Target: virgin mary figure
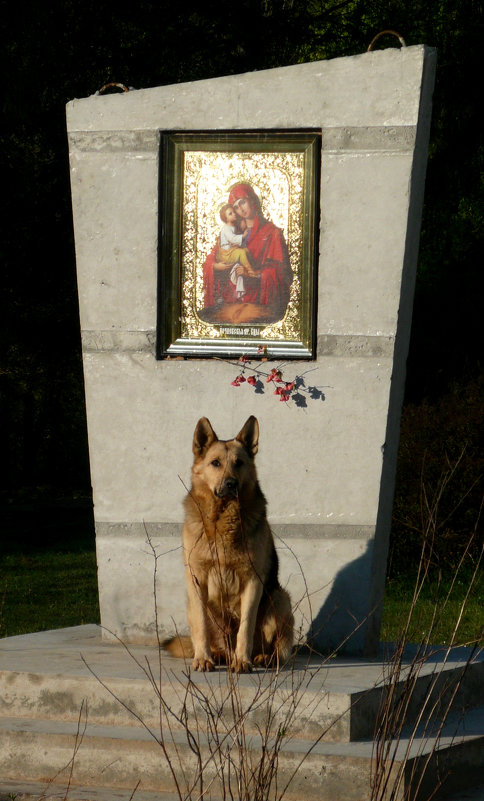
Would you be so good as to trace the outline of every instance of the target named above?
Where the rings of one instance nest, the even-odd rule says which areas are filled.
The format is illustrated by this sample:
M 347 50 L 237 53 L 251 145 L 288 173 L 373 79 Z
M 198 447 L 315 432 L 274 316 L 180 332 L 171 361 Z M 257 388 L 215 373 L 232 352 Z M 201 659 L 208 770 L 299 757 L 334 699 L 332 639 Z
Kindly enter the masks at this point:
M 282 230 L 273 223 L 264 218 L 259 198 L 249 183 L 237 183 L 231 188 L 228 199 L 228 205 L 233 207 L 244 231 L 244 246 L 247 251 L 246 265 L 225 263 L 217 259 L 217 243 L 203 264 L 203 308 L 198 312 L 201 318 L 209 322 L 219 322 L 271 324 L 283 318 L 288 305 L 293 274 L 290 264 L 287 246 Z

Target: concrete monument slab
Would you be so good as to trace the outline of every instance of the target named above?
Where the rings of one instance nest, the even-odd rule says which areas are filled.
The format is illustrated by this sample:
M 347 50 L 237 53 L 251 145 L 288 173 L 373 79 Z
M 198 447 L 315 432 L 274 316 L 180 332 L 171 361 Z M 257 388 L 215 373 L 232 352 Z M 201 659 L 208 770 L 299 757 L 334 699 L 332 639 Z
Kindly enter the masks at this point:
M 208 416 L 221 439 L 234 436 L 251 413 L 258 417 L 261 429 L 258 469 L 281 559 L 282 583 L 288 585 L 296 606 L 297 628 L 324 651 L 346 639 L 346 652 L 372 654 L 377 648 L 411 314 L 436 57 L 433 50 L 421 45 L 234 76 L 71 101 L 67 108 L 72 193 L 102 624 L 111 632 L 131 643 L 154 641 L 153 554 L 147 535 L 157 554 L 157 594 L 162 635 L 186 630 L 184 577 L 181 550 L 182 500 L 189 485 L 192 434 L 199 417 Z M 159 139 L 162 130 L 292 129 L 309 128 L 322 131 L 316 359 L 285 363 L 286 380 L 298 375 L 317 390 L 304 408 L 277 402 L 272 393 L 254 394 L 246 387 L 229 386 L 237 371 L 220 359 L 156 360 Z

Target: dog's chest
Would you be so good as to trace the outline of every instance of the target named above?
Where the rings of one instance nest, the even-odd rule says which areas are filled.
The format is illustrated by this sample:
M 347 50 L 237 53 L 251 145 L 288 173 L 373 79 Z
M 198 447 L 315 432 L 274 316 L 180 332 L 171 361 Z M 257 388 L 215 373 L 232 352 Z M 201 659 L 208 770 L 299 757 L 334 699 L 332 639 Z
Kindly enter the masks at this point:
M 230 612 L 238 618 L 240 609 L 240 596 L 245 584 L 244 578 L 235 570 L 228 568 L 222 570 L 214 566 L 208 571 L 208 603 L 217 608 L 223 608 Z
M 215 536 L 213 540 L 208 540 L 204 555 L 205 569 L 209 572 L 216 574 L 228 581 L 232 575 L 239 584 L 239 590 L 243 587 L 248 579 L 254 573 L 254 556 L 248 543 L 244 542 L 238 532 L 233 538 Z

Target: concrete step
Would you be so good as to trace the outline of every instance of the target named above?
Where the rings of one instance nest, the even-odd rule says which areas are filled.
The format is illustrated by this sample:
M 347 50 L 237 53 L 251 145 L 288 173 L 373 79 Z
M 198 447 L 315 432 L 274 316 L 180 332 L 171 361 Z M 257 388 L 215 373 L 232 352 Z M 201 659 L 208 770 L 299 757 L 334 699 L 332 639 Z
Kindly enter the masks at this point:
M 167 794 L 159 791 L 152 792 L 136 789 L 134 796 L 132 791 L 115 789 L 69 786 L 68 795 L 69 801 L 180 801 L 180 795 Z M 66 785 L 56 784 L 47 785 L 43 783 L 7 782 L 3 785 L 0 781 L 0 801 L 27 801 L 59 801 L 65 797 Z M 484 801 L 484 784 L 460 791 L 447 797 L 445 801 Z M 339 798 L 334 801 L 346 801 Z
M 147 680 L 133 679 L 71 677 L 28 672 L 0 672 L 0 713 L 23 718 L 77 720 L 83 703 L 87 707 L 90 722 L 109 725 L 138 726 L 141 719 L 149 727 L 157 726 L 162 715 L 164 722 L 176 730 L 183 730 L 186 715 L 196 716 L 198 727 L 205 732 L 214 718 L 227 728 L 233 725 L 235 717 L 244 716 L 246 731 L 256 733 L 269 725 L 273 731 L 290 727 L 293 734 L 310 741 L 324 733 L 329 741 L 346 741 L 367 736 L 374 727 L 374 715 L 378 700 L 361 693 L 325 692 L 316 680 L 312 686 L 306 686 L 309 676 L 304 676 L 305 682 L 289 687 L 290 677 L 288 673 L 271 676 L 261 673 L 238 677 L 221 672 L 205 675 L 187 673 L 182 676 L 177 672 L 163 673 L 162 681 L 154 684 Z M 357 714 L 355 707 L 358 703 L 360 707 Z
M 0 780 L 0 801 L 62 801 L 66 798 L 70 801 L 180 801 L 179 795 L 157 791 L 142 791 L 139 786 L 130 790 L 123 790 L 114 788 L 77 786 L 59 782 L 32 782 L 4 781 Z
M 287 735 L 276 750 L 273 741 L 263 744 L 262 738 L 234 732 L 206 736 L 203 732 L 193 731 L 191 741 L 180 731 L 149 732 L 146 728 L 110 726 L 91 723 L 81 716 L 79 723 L 23 718 L 0 718 L 0 745 L 1 785 L 6 786 L 6 780 L 45 783 L 52 779 L 59 785 L 93 789 L 93 801 L 99 789 L 150 792 L 176 794 L 175 776 L 182 798 L 200 798 L 201 787 L 196 780 L 202 766 L 206 798 L 219 799 L 227 798 L 227 782 L 238 799 L 237 778 L 242 763 L 249 782 L 260 781 L 261 767 L 270 771 L 272 755 L 276 755 L 278 793 L 289 783 L 284 798 L 290 801 L 370 801 L 371 773 L 375 753 L 372 741 L 354 743 L 328 743 L 323 740 L 315 744 Z M 405 779 L 394 800 L 402 799 L 410 784 L 417 782 L 426 759 L 430 758 L 420 790 L 414 801 L 425 799 L 445 778 L 445 791 L 437 792 L 432 798 L 443 798 L 452 790 L 475 785 L 481 780 L 484 761 L 484 708 L 467 713 L 464 720 L 455 715 L 449 719 L 439 739 L 437 751 L 432 755 L 436 739 L 432 733 L 423 731 L 413 738 L 408 730 L 386 756 L 391 786 L 401 765 L 405 766 Z
M 372 740 L 380 704 L 389 684 L 392 663 L 383 654 L 376 660 L 298 656 L 291 665 L 277 673 L 258 670 L 249 675 L 235 676 L 222 669 L 210 674 L 191 673 L 190 667 L 147 646 L 125 646 L 104 640 L 98 626 L 85 626 L 0 640 L 0 770 L 0 788 L 28 783 L 63 799 L 67 783 L 72 801 L 111 801 L 127 801 L 133 796 L 134 801 L 170 801 L 174 798 L 200 799 L 200 786 L 193 788 L 202 763 L 206 799 L 230 797 L 220 780 L 230 781 L 234 799 L 242 798 L 234 784 L 241 763 L 251 782 L 270 761 L 276 739 L 280 737 L 277 753 L 277 798 L 287 783 L 286 801 L 370 801 L 371 771 L 375 769 L 377 755 Z M 484 702 L 484 662 L 481 654 L 473 654 L 469 663 L 469 651 L 437 649 L 420 660 L 415 671 L 416 649 L 407 648 L 398 686 L 410 675 L 413 695 L 408 710 L 409 721 L 416 718 L 424 703 L 435 719 L 452 699 L 454 711 L 434 753 L 435 735 L 422 729 L 414 739 L 409 728 L 385 757 L 391 787 L 400 768 L 405 772 L 405 782 L 391 799 L 397 801 L 420 774 L 425 760 L 429 760 L 419 794 L 413 801 L 426 800 L 444 778 L 446 788 L 432 797 L 436 800 L 452 790 L 462 790 L 480 782 L 484 754 L 484 713 L 469 708 Z M 276 798 L 274 787 L 266 798 Z
M 278 673 L 260 670 L 249 675 L 233 676 L 223 668 L 211 674 L 193 673 L 183 661 L 159 654 L 157 649 L 149 646 L 130 646 L 129 650 L 118 643 L 105 642 L 99 626 L 82 626 L 0 640 L 0 715 L 57 720 L 77 721 L 82 704 L 87 704 L 89 722 L 115 726 L 137 726 L 141 718 L 148 727 L 157 726 L 161 715 L 174 730 L 182 729 L 184 716 L 196 714 L 198 727 L 205 731 L 214 717 L 228 728 L 235 717 L 243 710 L 247 732 L 253 734 L 269 724 L 273 733 L 281 727 L 300 739 L 312 741 L 324 734 L 325 741 L 342 742 L 371 738 L 389 675 L 389 661 L 382 657 L 376 660 L 298 656 L 290 666 Z M 442 707 L 464 674 L 464 680 L 453 698 L 454 709 L 465 709 L 484 702 L 484 660 L 479 658 L 467 664 L 468 652 L 439 650 L 423 660 L 416 675 L 408 712 L 409 720 L 417 714 L 431 686 Z M 408 649 L 400 678 L 401 688 L 414 657 L 413 649 Z

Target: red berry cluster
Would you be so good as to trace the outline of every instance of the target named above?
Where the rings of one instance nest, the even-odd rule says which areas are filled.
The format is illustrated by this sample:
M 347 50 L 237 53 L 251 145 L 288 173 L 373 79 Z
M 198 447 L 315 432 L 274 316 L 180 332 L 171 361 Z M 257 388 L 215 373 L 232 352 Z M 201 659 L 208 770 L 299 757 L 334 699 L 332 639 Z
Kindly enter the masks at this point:
M 265 378 L 265 383 L 273 382 L 276 386 L 273 394 L 279 397 L 280 402 L 288 402 L 295 387 L 295 381 L 288 382 L 283 379 L 283 375 L 280 368 L 272 368 L 269 374 L 258 368 L 251 367 L 249 357 L 243 356 L 238 359 L 237 364 L 243 368 L 241 373 L 231 382 L 232 386 L 238 387 L 243 383 L 247 382 L 251 386 L 256 387 L 261 381 L 261 377 Z M 262 361 L 267 361 L 267 348 L 259 348 L 258 353 L 263 356 Z M 253 373 L 246 378 L 244 374 L 247 368 Z

